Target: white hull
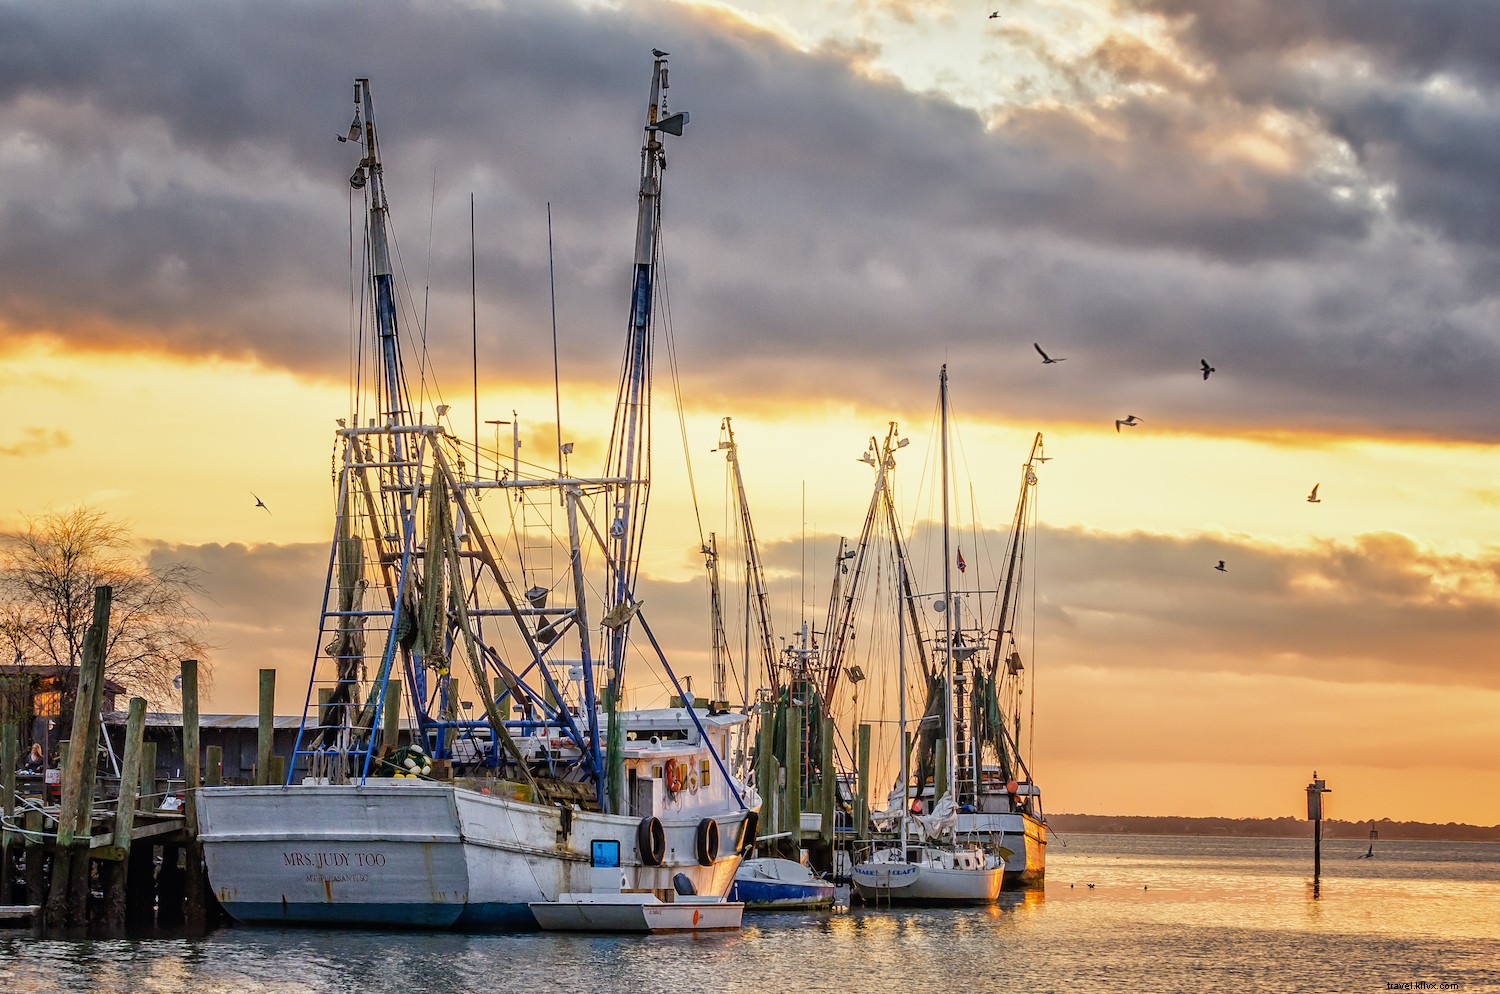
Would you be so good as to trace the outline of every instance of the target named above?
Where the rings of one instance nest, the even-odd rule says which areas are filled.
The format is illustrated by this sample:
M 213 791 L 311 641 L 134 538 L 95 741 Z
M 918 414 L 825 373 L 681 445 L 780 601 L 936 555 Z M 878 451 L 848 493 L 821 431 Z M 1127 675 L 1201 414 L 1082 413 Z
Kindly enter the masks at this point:
M 197 791 L 200 832 L 212 887 L 229 914 L 241 921 L 483 928 L 536 928 L 529 905 L 589 889 L 591 842 L 617 840 L 627 889 L 667 894 L 677 873 L 686 875 L 698 895 L 721 898 L 727 893 L 739 862 L 738 845 L 747 813 L 739 807 L 661 816 L 667 842 L 662 866 L 644 866 L 637 842 L 638 817 L 572 811 L 565 821 L 562 809 L 440 783 L 413 781 L 372 781 L 362 786 L 216 787 Z M 711 865 L 700 865 L 694 851 L 700 823 L 709 816 L 718 822 L 720 843 Z
M 1021 812 L 981 813 L 958 813 L 954 833 L 962 840 L 987 846 L 1003 848 L 1011 852 L 1004 865 L 1005 887 L 1023 887 L 1039 885 L 1044 882 L 1046 862 L 1047 825 L 1029 814 Z
M 861 897 L 872 903 L 991 904 L 998 900 L 1005 872 L 999 867 L 970 869 L 945 868 L 922 864 L 884 863 L 856 864 L 851 875 L 852 884 Z
M 678 896 L 673 902 L 664 902 L 655 896 L 632 893 L 580 894 L 566 893 L 556 902 L 533 902 L 530 908 L 538 924 L 545 930 L 648 933 L 740 930 L 744 903 L 702 898 Z

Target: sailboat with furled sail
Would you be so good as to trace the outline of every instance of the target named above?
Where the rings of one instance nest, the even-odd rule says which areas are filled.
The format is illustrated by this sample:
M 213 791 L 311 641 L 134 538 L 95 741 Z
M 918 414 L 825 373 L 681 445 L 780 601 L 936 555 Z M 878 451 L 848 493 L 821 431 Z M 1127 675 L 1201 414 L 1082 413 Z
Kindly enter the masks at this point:
M 350 184 L 365 192 L 369 343 L 355 353 L 373 360 L 359 375 L 353 419 L 340 424 L 335 533 L 307 704 L 284 783 L 202 788 L 196 801 L 210 881 L 226 911 L 241 921 L 445 927 L 536 928 L 534 908 L 593 894 L 600 905 L 711 904 L 726 895 L 747 839 L 754 839 L 759 797 L 725 765 L 731 735 L 748 718 L 709 707 L 683 690 L 660 648 L 635 592 L 649 486 L 651 363 L 663 134 L 681 135 L 687 114 L 666 115 L 667 59 L 657 52 L 646 121 L 628 332 L 607 465 L 597 478 L 527 470 L 514 450 L 502 474 L 498 450 L 488 456 L 443 425 L 444 406 L 426 419 L 404 373 L 384 180 L 368 79 L 355 82 L 356 116 L 348 137 L 364 151 Z M 627 657 L 644 655 L 678 693 L 671 706 L 637 711 L 624 707 Z M 533 533 L 503 537 L 490 531 L 481 506 L 485 494 L 503 494 L 501 518 L 555 515 Z M 537 534 L 562 536 L 553 560 L 537 553 Z
M 997 900 L 1003 884 L 1008 850 L 977 844 L 957 833 L 961 731 L 959 720 L 966 663 L 976 648 L 966 643 L 957 621 L 959 607 L 952 576 L 948 426 L 948 382 L 946 365 L 940 375 L 942 526 L 942 598 L 937 604 L 942 621 L 941 637 L 933 645 L 939 666 L 927 672 L 927 705 L 918 735 L 940 758 L 929 782 L 921 771 L 913 785 L 907 748 L 904 620 L 910 608 L 904 554 L 898 555 L 898 667 L 901 740 L 901 770 L 894 796 L 898 842 L 877 848 L 851 869 L 852 886 L 864 899 L 882 902 L 989 904 Z M 930 802 L 922 815 L 912 816 L 912 801 L 921 802 L 927 783 Z M 892 460 L 884 458 L 878 468 L 884 475 Z M 913 823 L 919 829 L 917 845 L 911 842 Z

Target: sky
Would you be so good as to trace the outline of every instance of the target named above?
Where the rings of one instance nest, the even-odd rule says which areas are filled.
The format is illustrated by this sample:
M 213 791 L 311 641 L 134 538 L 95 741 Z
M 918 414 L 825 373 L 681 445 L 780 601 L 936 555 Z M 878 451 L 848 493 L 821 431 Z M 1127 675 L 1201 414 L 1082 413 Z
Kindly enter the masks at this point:
M 1331 817 L 1500 824 L 1500 425 L 1493 402 L 1500 362 L 1500 7 L 1487 2 L 1112 0 L 842 0 L 223 3 L 152 0 L 91 9 L 0 2 L 0 531 L 46 510 L 89 504 L 129 522 L 148 557 L 202 568 L 214 675 L 207 711 L 253 712 L 258 668 L 277 667 L 279 710 L 301 711 L 331 528 L 332 429 L 349 404 L 350 200 L 352 79 L 372 78 L 400 267 L 431 352 L 429 404 L 450 403 L 456 429 L 472 424 L 468 216 L 474 199 L 480 419 L 520 419 L 524 451 L 544 452 L 555 433 L 547 210 L 552 218 L 563 431 L 586 451 L 606 434 L 628 297 L 642 121 L 653 47 L 672 52 L 668 110 L 690 110 L 688 134 L 668 147 L 662 243 L 672 367 L 659 375 L 656 501 L 644 569 L 656 602 L 679 609 L 663 629 L 690 671 L 706 657 L 701 560 L 680 452 L 689 453 L 706 529 L 724 523 L 719 419 L 732 415 L 758 534 L 771 567 L 779 631 L 821 612 L 832 544 L 859 531 L 871 481 L 856 457 L 891 420 L 926 448 L 940 365 L 949 364 L 964 465 L 985 527 L 1004 529 L 1032 434 L 1047 439 L 1036 550 L 1035 770 L 1050 811 L 1235 816 L 1298 815 L 1314 768 L 1332 786 Z

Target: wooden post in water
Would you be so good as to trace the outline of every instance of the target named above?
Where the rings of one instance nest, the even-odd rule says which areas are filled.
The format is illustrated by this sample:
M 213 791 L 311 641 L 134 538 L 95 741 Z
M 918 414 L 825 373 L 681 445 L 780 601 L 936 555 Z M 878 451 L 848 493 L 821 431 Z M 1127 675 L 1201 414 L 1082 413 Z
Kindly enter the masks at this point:
M 1321 848 L 1321 822 L 1323 818 L 1323 810 L 1322 795 L 1331 791 L 1326 786 L 1325 780 L 1318 778 L 1315 770 L 1312 782 L 1307 785 L 1307 797 L 1308 819 L 1314 823 L 1314 865 L 1313 894 L 1314 898 L 1320 897 Z
M 54 928 L 84 925 L 86 919 L 90 865 L 88 851 L 92 830 L 92 804 L 94 797 L 100 710 L 102 700 L 105 654 L 112 593 L 110 586 L 96 586 L 92 620 L 85 638 L 80 662 L 73 720 L 72 743 L 62 777 L 56 851 L 54 855 L 51 888 L 43 914 L 44 926 Z
M 774 727 L 775 705 L 771 700 L 759 704 L 760 717 L 757 779 L 762 800 L 759 835 L 772 835 L 777 834 L 782 805 L 779 800 L 778 783 L 779 768 L 774 753 Z
M 800 855 L 802 797 L 805 772 L 802 760 L 803 742 L 804 709 L 800 706 L 792 706 L 787 708 L 786 735 L 786 763 L 785 818 L 782 830 L 791 833 L 785 843 L 789 843 L 788 858 L 798 859 Z
M 822 816 L 821 842 L 829 849 L 829 857 L 835 838 L 835 827 L 837 803 L 837 774 L 834 768 L 834 724 L 831 716 L 824 716 L 821 720 L 820 753 L 819 761 L 822 773 L 820 805 Z
M 855 827 L 857 838 L 861 841 L 867 840 L 870 814 L 870 762 L 872 727 L 869 722 L 859 724 L 857 738 L 857 759 L 858 797 L 855 814 Z
M 198 689 L 198 661 L 189 659 L 181 661 L 181 687 L 183 723 L 184 769 L 184 816 L 187 838 L 185 849 L 185 918 L 190 927 L 202 927 L 205 921 L 205 899 L 206 877 L 201 846 L 198 841 L 197 790 L 202 785 L 200 758 L 200 723 Z
M 43 872 L 43 866 L 48 850 L 41 836 L 44 829 L 43 813 L 34 807 L 26 811 L 24 826 L 27 834 L 24 845 L 24 850 L 26 873 L 26 904 L 40 906 L 43 902 L 46 891 L 46 879 Z
M 260 669 L 259 674 L 259 707 L 256 785 L 268 785 L 272 783 L 271 758 L 273 749 L 275 682 L 276 671 L 272 669 Z
M 393 750 L 397 747 L 399 739 L 402 683 L 400 677 L 393 675 L 386 684 L 381 745 Z
M 136 798 L 140 779 L 146 700 L 140 697 L 131 697 L 123 750 L 123 761 L 110 856 L 111 864 L 104 871 L 108 879 L 105 889 L 105 924 L 111 928 L 121 928 L 126 922 L 126 896 L 129 885 L 130 850 L 136 810 Z
M 204 775 L 205 786 L 221 786 L 223 781 L 222 775 L 223 749 L 221 745 L 211 745 L 206 748 L 206 761 Z
M 12 904 L 11 891 L 12 886 L 11 857 L 12 833 L 9 827 L 15 811 L 17 752 L 17 724 L 5 722 L 0 728 L 0 810 L 3 814 L 6 827 L 0 830 L 0 904 Z
M 155 811 L 160 805 L 161 799 L 158 795 L 157 768 L 157 742 L 143 741 L 141 752 L 141 788 L 138 809 L 148 812 Z

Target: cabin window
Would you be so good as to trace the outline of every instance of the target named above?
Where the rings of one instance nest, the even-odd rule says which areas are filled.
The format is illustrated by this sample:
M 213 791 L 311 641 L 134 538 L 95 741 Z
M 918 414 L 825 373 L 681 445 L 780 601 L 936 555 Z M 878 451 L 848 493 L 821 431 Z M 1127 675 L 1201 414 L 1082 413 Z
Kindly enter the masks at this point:
M 660 780 L 663 776 L 663 767 L 659 764 L 653 766 L 653 777 Z
M 711 763 L 709 759 L 700 760 L 700 769 L 699 782 L 701 787 L 707 787 L 710 782 L 710 773 Z

